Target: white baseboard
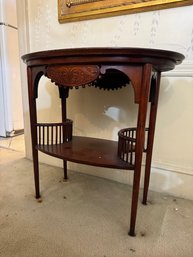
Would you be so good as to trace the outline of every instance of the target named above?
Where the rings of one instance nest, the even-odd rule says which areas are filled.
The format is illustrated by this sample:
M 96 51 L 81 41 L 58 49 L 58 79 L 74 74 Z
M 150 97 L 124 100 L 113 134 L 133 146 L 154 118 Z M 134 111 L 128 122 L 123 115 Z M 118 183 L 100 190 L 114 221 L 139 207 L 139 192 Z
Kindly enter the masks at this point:
M 193 77 L 193 61 L 185 61 L 181 64 L 176 66 L 175 69 L 167 72 L 163 72 L 162 75 L 162 76 L 167 77 Z
M 179 171 L 175 169 L 167 169 L 163 167 L 157 167 L 153 166 L 151 170 L 151 174 L 150 189 L 151 190 L 164 193 L 165 194 L 171 195 L 182 198 L 193 200 L 193 172 L 192 174 L 190 169 L 188 172 L 187 168 L 185 172 L 185 170 Z
M 166 195 L 171 195 L 177 197 L 193 200 L 193 171 L 190 169 L 175 166 L 167 164 L 157 163 L 154 162 L 152 165 L 151 172 L 150 184 L 149 189 L 153 191 L 162 193 Z M 91 166 L 79 164 L 68 162 L 68 169 L 73 171 L 91 175 L 111 180 L 119 182 L 125 184 L 132 185 L 133 181 L 133 171 L 125 170 L 120 170 L 105 168 Z M 45 155 L 40 152 L 40 162 L 63 168 L 62 167 L 62 161 L 59 159 Z M 141 188 L 143 188 L 144 174 L 144 164 L 142 167 Z

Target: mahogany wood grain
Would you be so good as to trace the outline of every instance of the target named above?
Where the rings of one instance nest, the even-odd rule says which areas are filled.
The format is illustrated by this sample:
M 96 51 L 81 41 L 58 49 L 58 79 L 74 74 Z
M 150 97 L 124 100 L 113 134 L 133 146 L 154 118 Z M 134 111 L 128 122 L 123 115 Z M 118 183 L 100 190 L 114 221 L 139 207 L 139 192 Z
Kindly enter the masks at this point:
M 118 143 L 115 141 L 94 138 L 74 136 L 71 141 L 62 144 L 54 145 L 37 145 L 37 149 L 43 152 L 52 156 L 56 157 L 73 162 L 95 166 L 105 167 L 109 168 L 126 169 L 133 170 L 135 166 L 123 161 L 118 157 L 117 153 Z
M 134 171 L 131 211 L 130 222 L 129 235 L 135 236 L 135 230 L 141 173 L 142 156 L 145 147 L 146 149 L 146 161 L 143 203 L 147 204 L 147 196 L 149 184 L 153 146 L 157 109 L 158 103 L 161 72 L 172 70 L 175 66 L 183 61 L 184 56 L 177 52 L 153 49 L 133 48 L 78 48 L 76 49 L 66 49 L 45 51 L 27 54 L 22 57 L 23 61 L 27 64 L 29 105 L 30 111 L 30 115 L 34 172 L 36 198 L 40 198 L 39 173 L 38 150 L 50 155 L 63 159 L 64 165 L 64 178 L 67 178 L 67 161 L 103 167 L 125 169 Z M 109 140 L 72 136 L 72 140 L 61 144 L 42 145 L 37 133 L 41 133 L 40 128 L 37 122 L 36 101 L 38 97 L 38 86 L 40 78 L 44 75 L 49 77 L 58 86 L 62 109 L 62 122 L 67 121 L 66 99 L 67 101 L 69 87 L 73 87 L 86 86 L 88 83 L 93 85 L 102 77 L 104 82 L 100 83 L 98 87 L 110 90 L 120 88 L 121 84 L 116 87 L 115 82 L 120 83 L 119 78 L 126 85 L 130 82 L 133 87 L 135 102 L 138 106 L 137 125 L 134 152 L 136 158 L 131 158 L 133 162 L 132 164 L 125 161 L 118 157 L 118 143 Z M 61 137 L 61 126 L 58 134 L 54 135 L 53 126 L 47 126 L 47 135 L 43 133 L 44 140 L 54 142 L 54 137 Z M 147 112 L 149 101 L 151 105 L 149 122 L 147 148 L 145 137 L 145 125 L 147 122 Z M 113 82 L 113 85 L 105 86 L 106 82 L 110 83 Z

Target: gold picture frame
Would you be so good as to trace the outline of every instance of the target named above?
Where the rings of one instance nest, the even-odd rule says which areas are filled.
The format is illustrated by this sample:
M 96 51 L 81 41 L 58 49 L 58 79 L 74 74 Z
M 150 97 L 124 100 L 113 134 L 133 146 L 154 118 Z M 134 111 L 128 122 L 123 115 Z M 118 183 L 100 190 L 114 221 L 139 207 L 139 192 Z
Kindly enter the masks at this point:
M 157 10 L 168 8 L 176 7 L 185 6 L 193 4 L 193 0 L 58 0 L 58 19 L 60 23 L 90 19 L 98 18 L 103 17 L 107 17 L 132 13 L 142 12 L 146 11 Z

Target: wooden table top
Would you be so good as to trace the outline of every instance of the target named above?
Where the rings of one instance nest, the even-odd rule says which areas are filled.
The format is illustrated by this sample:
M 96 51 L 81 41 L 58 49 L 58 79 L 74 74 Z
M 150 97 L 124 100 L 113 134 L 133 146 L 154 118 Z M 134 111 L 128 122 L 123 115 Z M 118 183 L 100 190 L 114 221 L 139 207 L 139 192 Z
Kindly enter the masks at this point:
M 105 64 L 107 65 L 112 64 L 116 65 L 141 64 L 150 63 L 156 71 L 168 71 L 174 68 L 176 65 L 181 63 L 185 58 L 183 54 L 171 51 L 158 49 L 142 48 L 107 48 L 104 47 L 100 48 L 76 48 L 62 49 L 52 50 L 30 53 L 22 56 L 23 61 L 29 66 L 36 66 L 58 64 L 68 64 L 66 65 L 75 64 Z

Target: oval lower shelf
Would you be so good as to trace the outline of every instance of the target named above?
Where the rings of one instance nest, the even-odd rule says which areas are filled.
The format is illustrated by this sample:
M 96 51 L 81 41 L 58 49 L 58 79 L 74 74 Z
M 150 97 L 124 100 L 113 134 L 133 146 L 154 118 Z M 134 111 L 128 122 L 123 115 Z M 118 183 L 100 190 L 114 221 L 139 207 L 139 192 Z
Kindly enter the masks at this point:
M 117 154 L 118 143 L 116 141 L 94 138 L 85 137 L 73 136 L 72 140 L 61 144 L 53 145 L 38 145 L 36 148 L 42 152 L 61 159 L 68 161 L 84 164 L 95 166 L 106 167 L 110 168 L 125 169 L 133 170 L 135 166 L 125 162 L 120 159 Z

